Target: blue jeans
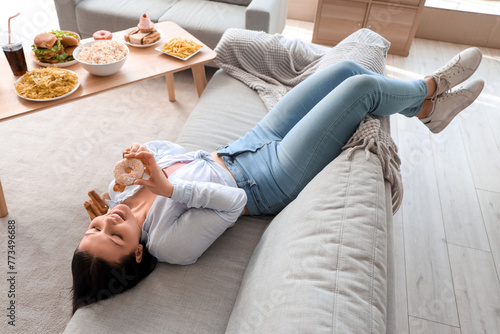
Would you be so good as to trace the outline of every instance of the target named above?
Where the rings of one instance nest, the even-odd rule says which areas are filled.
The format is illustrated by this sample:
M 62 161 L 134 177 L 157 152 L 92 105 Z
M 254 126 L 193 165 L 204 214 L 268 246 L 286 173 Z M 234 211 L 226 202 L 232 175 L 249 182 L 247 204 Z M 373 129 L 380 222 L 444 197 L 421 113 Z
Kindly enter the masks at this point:
M 222 157 L 240 187 L 246 191 L 248 199 L 247 208 L 252 216 L 276 214 L 295 198 L 314 176 L 341 153 L 341 149 L 354 133 L 361 120 L 369 113 L 382 116 L 399 113 L 409 117 L 415 116 L 421 109 L 427 94 L 427 86 L 424 80 L 402 81 L 388 78 L 370 71 L 351 61 L 343 61 L 332 65 L 312 75 L 288 92 L 248 134 L 216 151 Z

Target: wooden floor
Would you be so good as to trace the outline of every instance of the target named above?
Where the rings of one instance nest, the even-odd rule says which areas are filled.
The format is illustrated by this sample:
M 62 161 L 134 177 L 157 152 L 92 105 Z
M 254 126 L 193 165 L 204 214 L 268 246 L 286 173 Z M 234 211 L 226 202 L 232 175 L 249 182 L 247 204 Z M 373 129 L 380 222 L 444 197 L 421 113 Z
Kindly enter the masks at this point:
M 484 56 L 481 66 L 473 77 L 483 78 L 486 82 L 485 89 L 477 101 L 462 113 L 440 135 L 433 135 L 417 121 L 397 115 L 392 118 L 393 126 L 392 133 L 399 147 L 402 160 L 402 172 L 405 191 L 404 204 L 394 218 L 396 233 L 397 292 L 398 300 L 398 333 L 500 333 L 500 286 L 499 281 L 500 253 L 500 50 L 481 48 Z M 408 58 L 389 56 L 387 63 L 389 76 L 402 79 L 418 78 L 418 73 L 429 74 L 467 46 L 417 39 L 413 44 Z
M 462 113 L 440 135 L 433 135 L 417 120 L 398 115 L 392 116 L 392 135 L 398 146 L 402 164 L 402 173 L 405 192 L 402 208 L 394 215 L 397 312 L 397 333 L 464 333 L 500 333 L 500 285 L 499 281 L 500 261 L 500 50 L 481 48 L 484 55 L 482 63 L 473 78 L 480 77 L 486 81 L 485 89 L 477 101 Z M 418 79 L 424 74 L 430 74 L 467 46 L 420 39 L 416 39 L 411 48 L 409 57 L 389 56 L 387 60 L 388 77 L 401 79 Z M 284 34 L 310 41 L 312 24 L 290 20 Z

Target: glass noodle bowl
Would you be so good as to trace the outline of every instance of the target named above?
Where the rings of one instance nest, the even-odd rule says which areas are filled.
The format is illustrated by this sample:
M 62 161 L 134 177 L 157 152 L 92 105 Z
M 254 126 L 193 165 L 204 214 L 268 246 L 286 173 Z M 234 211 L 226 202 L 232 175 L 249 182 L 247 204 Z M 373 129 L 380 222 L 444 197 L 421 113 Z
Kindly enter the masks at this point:
M 113 40 L 96 40 L 98 41 L 93 41 L 82 44 L 74 51 L 74 58 L 90 73 L 99 76 L 108 76 L 117 73 L 124 64 L 129 53 L 128 47 L 123 43 Z

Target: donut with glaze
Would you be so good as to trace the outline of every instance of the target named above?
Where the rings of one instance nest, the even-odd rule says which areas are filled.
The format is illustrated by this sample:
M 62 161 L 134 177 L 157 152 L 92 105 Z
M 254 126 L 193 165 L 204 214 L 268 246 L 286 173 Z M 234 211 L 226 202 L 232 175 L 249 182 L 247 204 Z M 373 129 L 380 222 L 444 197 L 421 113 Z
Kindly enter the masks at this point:
M 115 181 L 115 185 L 113 189 L 118 192 L 122 192 L 125 188 L 125 187 L 133 184 L 135 180 L 143 178 L 144 172 L 144 166 L 142 162 L 138 159 L 134 158 L 130 159 L 124 158 L 118 162 L 115 166 L 114 171 Z

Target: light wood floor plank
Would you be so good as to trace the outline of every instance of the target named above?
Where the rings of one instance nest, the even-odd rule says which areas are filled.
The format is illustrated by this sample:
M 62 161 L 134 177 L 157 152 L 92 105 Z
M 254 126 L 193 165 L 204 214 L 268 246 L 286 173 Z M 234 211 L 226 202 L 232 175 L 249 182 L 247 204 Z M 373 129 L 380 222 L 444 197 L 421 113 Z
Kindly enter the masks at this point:
M 499 279 L 500 279 L 500 192 L 493 192 L 478 190 L 477 192 L 483 215 L 486 228 L 488 234 L 493 258 Z
M 497 333 L 500 328 L 500 288 L 491 253 L 459 246 L 449 245 L 450 260 L 452 268 L 460 321 L 461 329 L 463 333 Z
M 413 317 L 409 317 L 410 330 L 409 334 L 461 334 L 460 328 L 446 325 L 425 320 Z
M 476 188 L 493 191 L 500 191 L 500 153 L 494 133 L 498 133 L 500 126 L 500 122 L 493 124 L 489 121 L 495 120 L 491 116 L 500 112 L 500 100 L 496 88 L 500 88 L 500 69 L 498 58 L 484 57 L 482 63 L 472 78 L 483 78 L 486 83 L 484 94 L 480 95 L 477 101 L 461 113 L 458 117 L 463 138 L 466 152 Z
M 483 78 L 485 81 L 485 86 L 483 91 L 481 94 L 482 103 L 487 108 L 485 113 L 495 138 L 497 147 L 500 147 L 500 94 L 499 96 L 500 88 L 500 50 L 482 48 L 483 54 L 483 61 L 480 67 L 478 76 Z
M 433 153 L 436 169 L 440 197 L 446 233 L 447 242 L 468 247 L 485 250 L 490 250 L 489 246 L 488 237 L 482 219 L 481 211 L 477 197 L 474 181 L 471 174 L 467 157 L 464 153 L 464 145 L 458 123 L 452 123 L 440 134 L 431 136 Z
M 288 19 L 284 30 L 282 33 L 283 36 L 290 38 L 295 38 L 300 39 L 304 41 L 311 42 L 312 40 L 312 32 L 314 28 L 314 22 L 308 22 L 296 20 Z
M 495 140 L 492 129 L 489 126 L 489 121 L 485 114 L 490 108 L 480 103 L 475 103 L 462 113 L 465 115 L 459 119 L 462 133 L 464 140 L 464 144 L 476 188 L 493 191 L 498 191 L 500 188 L 500 153 Z
M 408 296 L 408 314 L 416 317 L 454 326 L 459 325 L 453 288 L 440 202 L 433 159 L 427 152 L 432 151 L 429 136 L 400 131 L 399 136 L 401 157 L 407 168 L 403 170 L 403 179 L 405 190 L 405 196 L 403 200 L 403 215 L 405 252 Z

